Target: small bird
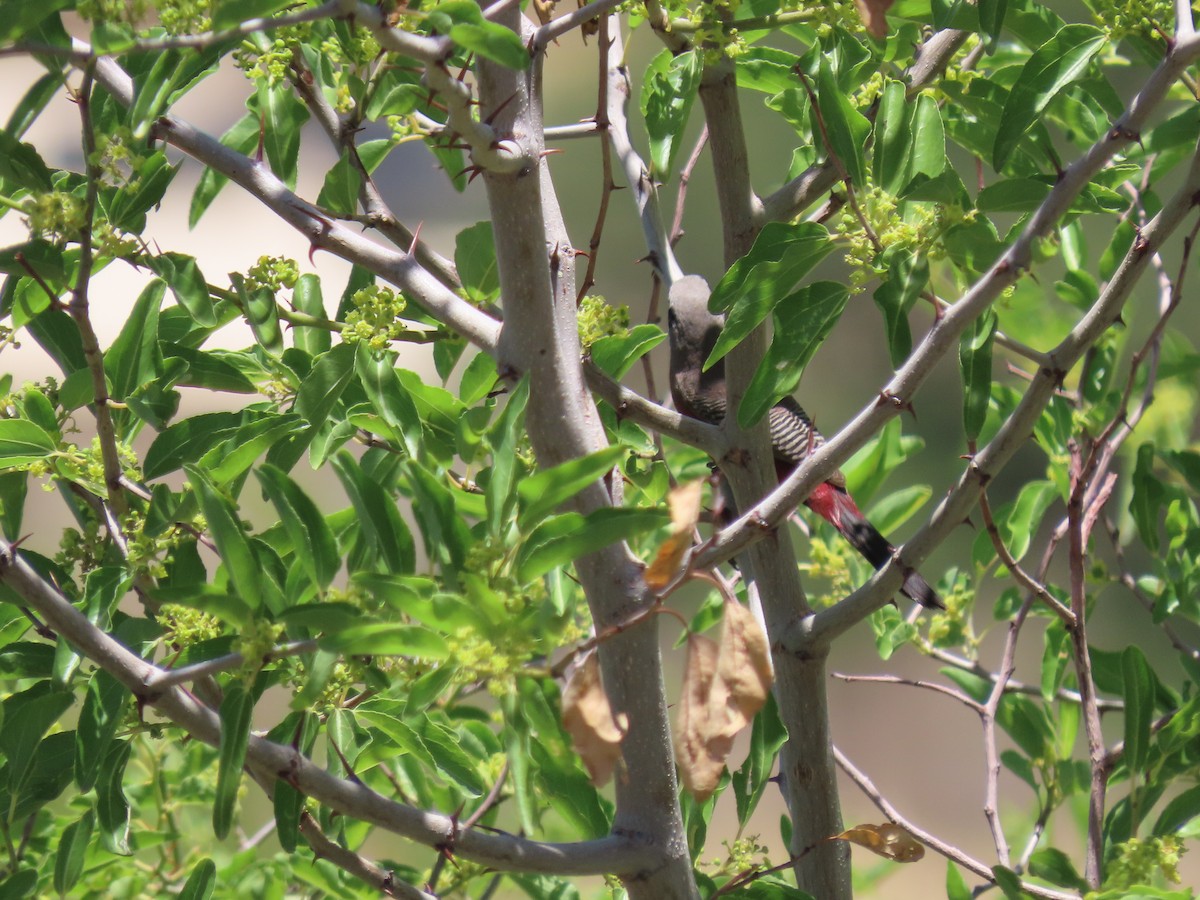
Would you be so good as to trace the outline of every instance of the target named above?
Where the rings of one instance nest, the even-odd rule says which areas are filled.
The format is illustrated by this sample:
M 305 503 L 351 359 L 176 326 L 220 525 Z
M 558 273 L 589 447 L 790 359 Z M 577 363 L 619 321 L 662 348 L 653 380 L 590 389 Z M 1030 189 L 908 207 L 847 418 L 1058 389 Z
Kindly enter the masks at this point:
M 723 318 L 708 311 L 710 289 L 702 277 L 691 274 L 673 283 L 669 293 L 670 382 L 672 395 L 678 412 L 714 424 L 721 424 L 727 412 L 727 390 L 723 359 L 704 372 L 703 364 L 709 356 L 723 327 Z M 847 492 L 845 477 L 839 470 L 814 489 L 804 504 L 832 525 L 877 570 L 891 559 L 895 549 L 865 517 Z M 792 397 L 785 397 L 768 412 L 769 430 L 779 480 L 783 479 L 825 441 L 800 405 Z M 909 573 L 900 591 L 908 597 L 926 608 L 945 608 L 937 594 L 918 573 Z

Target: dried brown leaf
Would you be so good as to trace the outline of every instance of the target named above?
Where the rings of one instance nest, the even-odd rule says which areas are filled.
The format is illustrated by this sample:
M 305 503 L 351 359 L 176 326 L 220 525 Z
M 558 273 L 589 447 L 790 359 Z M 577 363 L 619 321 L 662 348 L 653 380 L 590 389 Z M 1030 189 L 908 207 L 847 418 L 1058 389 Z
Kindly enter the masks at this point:
M 648 587 L 655 591 L 660 591 L 667 587 L 674 578 L 686 552 L 691 546 L 691 533 L 699 519 L 703 484 L 702 479 L 675 488 L 669 493 L 668 500 L 672 524 L 670 536 L 660 547 L 653 562 L 647 570 L 644 577 Z
M 887 37 L 888 30 L 886 19 L 886 13 L 895 0 L 854 0 L 861 19 L 869 32 L 874 37 L 881 40 Z
M 723 693 L 725 687 L 716 683 L 719 649 L 715 642 L 703 636 L 691 636 L 689 640 L 682 693 L 676 711 L 675 757 L 684 787 L 702 803 L 716 788 L 724 768 L 724 762 L 732 748 L 732 737 L 725 734 L 724 703 L 713 705 L 712 697 L 715 686 Z
M 569 678 L 562 697 L 564 729 L 570 734 L 573 747 L 582 760 L 594 785 L 600 786 L 608 782 L 621 755 L 621 743 L 628 728 L 628 721 L 624 712 L 614 717 L 601 681 L 598 655 L 594 652 L 586 655 Z
M 532 4 L 536 15 L 539 21 L 542 25 L 546 25 L 552 20 L 558 0 L 532 0 Z
M 726 713 L 725 729 L 729 737 L 734 736 L 751 722 L 754 716 L 764 706 L 773 681 L 773 670 L 768 639 L 757 619 L 749 609 L 736 602 L 726 602 L 725 607 L 716 678 L 723 686 L 723 691 L 713 690 L 712 702 L 724 702 Z
M 848 841 L 863 847 L 887 859 L 902 863 L 916 862 L 923 858 L 926 849 L 908 830 L 897 824 L 888 822 L 878 825 L 868 824 L 856 826 L 838 835 L 834 838 Z

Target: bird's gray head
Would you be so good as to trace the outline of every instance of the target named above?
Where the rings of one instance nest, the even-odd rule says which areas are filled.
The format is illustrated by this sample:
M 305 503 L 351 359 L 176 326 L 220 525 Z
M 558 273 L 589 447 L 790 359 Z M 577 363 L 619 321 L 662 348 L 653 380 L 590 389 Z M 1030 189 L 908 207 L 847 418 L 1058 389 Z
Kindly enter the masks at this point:
M 709 312 L 708 303 L 711 292 L 707 282 L 699 275 L 688 275 L 675 282 L 670 288 L 668 320 L 670 342 L 673 353 L 704 351 L 706 355 L 713 345 L 723 323 L 723 319 Z

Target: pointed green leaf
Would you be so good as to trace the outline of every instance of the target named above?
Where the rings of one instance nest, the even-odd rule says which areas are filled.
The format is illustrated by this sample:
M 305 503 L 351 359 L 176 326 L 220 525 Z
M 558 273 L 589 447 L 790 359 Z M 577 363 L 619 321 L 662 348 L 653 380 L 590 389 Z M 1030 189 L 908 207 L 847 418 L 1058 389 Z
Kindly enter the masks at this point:
M 121 721 L 125 705 L 131 696 L 128 690 L 110 674 L 99 669 L 90 679 L 76 731 L 74 777 L 79 789 L 84 792 L 90 790 L 95 783 L 102 764 L 116 735 L 117 728 Z
M 964 429 L 967 440 L 971 443 L 977 439 L 984 425 L 991 396 L 992 380 L 992 348 L 997 328 L 997 319 L 993 310 L 989 309 L 973 323 L 960 340 L 959 360 L 963 383 L 963 407 Z
M 857 110 L 846 93 L 840 87 L 834 75 L 827 56 L 822 55 L 817 80 L 817 102 L 829 154 L 838 161 L 853 185 L 860 188 L 865 185 L 866 171 L 864 151 L 871 128 L 870 122 Z
M 74 702 L 74 694 L 63 691 L 46 691 L 46 683 L 42 682 L 27 690 L 10 696 L 3 703 L 3 724 L 0 728 L 0 748 L 7 760 L 8 788 L 13 795 L 18 794 L 33 764 L 39 745 L 49 729 Z
M 775 336 L 753 377 L 738 410 L 738 421 L 745 429 L 757 422 L 783 397 L 792 393 L 798 385 L 804 369 L 842 314 L 849 295 L 846 286 L 832 282 L 817 282 L 806 286 L 781 300 L 775 308 Z
M 343 154 L 326 174 L 323 185 L 317 199 L 317 205 L 323 209 L 340 216 L 357 213 L 359 192 L 363 182 L 362 175 L 348 154 Z
M 399 439 L 410 456 L 416 457 L 420 454 L 422 434 L 421 420 L 414 401 L 400 383 L 391 361 L 392 355 L 388 353 L 377 355 L 364 343 L 359 343 L 355 357 L 355 367 L 372 405 L 380 416 L 394 432 L 395 438 Z
M 331 458 L 332 465 L 357 514 L 357 523 L 360 536 L 384 562 L 391 573 L 400 574 L 411 572 L 414 564 L 415 551 L 412 537 L 398 511 L 393 497 L 363 471 L 360 465 L 348 451 L 341 450 Z
M 613 378 L 621 379 L 637 361 L 665 339 L 666 335 L 657 325 L 643 324 L 634 327 L 625 335 L 614 335 L 598 339 L 590 346 L 589 353 L 594 363 Z
M 340 569 L 341 561 L 336 540 L 324 517 L 317 506 L 285 472 L 274 466 L 265 464 L 255 471 L 265 492 L 278 512 L 280 519 L 292 542 L 295 558 L 307 571 L 311 580 L 322 590 L 326 590 Z
M 23 419 L 2 419 L 0 423 L 0 469 L 4 469 L 27 465 L 43 458 L 56 450 L 56 440 L 43 429 L 31 422 Z
M 63 831 L 55 858 L 53 885 L 56 892 L 61 895 L 66 895 L 74 886 L 82 874 L 86 855 L 95 826 L 95 813 L 90 808 L 82 817 L 71 824 Z
M 321 649 L 346 656 L 367 655 L 413 657 L 432 660 L 441 660 L 449 657 L 450 651 L 445 639 L 435 631 L 416 625 L 378 623 L 355 626 L 325 635 L 319 641 Z
M 321 320 L 327 319 L 319 278 L 315 274 L 307 273 L 300 276 L 292 292 L 292 302 L 297 311 Z M 332 347 L 332 336 L 330 331 L 324 328 L 302 325 L 297 325 L 293 331 L 293 339 L 296 347 L 318 358 Z
M 217 871 L 216 866 L 212 859 L 205 857 L 196 864 L 184 885 L 179 895 L 179 900 L 209 900 L 215 888 Z
M 258 82 L 257 107 L 262 119 L 262 141 L 271 169 L 290 190 L 295 190 L 298 171 L 297 166 L 301 132 L 301 128 L 309 117 L 308 109 L 295 95 L 291 86 L 286 81 L 272 86 L 266 78 Z
M 629 539 L 661 526 L 667 522 L 665 511 L 660 510 L 621 508 L 603 508 L 583 516 L 576 513 L 567 513 L 551 517 L 536 527 L 518 553 L 517 563 L 518 579 L 523 583 L 527 583 L 557 567 L 565 565 L 580 557 L 597 551 L 615 542 Z
M 1132 645 L 1125 648 L 1121 658 L 1123 679 L 1125 762 L 1130 770 L 1136 772 L 1144 769 L 1149 751 L 1151 734 L 1151 721 L 1154 709 L 1154 679 L 1148 663 L 1140 648 Z
M 262 597 L 261 574 L 260 567 L 239 519 L 234 505 L 213 483 L 201 469 L 188 465 L 185 469 L 207 523 L 209 533 L 215 543 L 234 593 L 253 609 L 258 607 Z
M 705 365 L 706 370 L 722 358 L 771 313 L 779 299 L 789 293 L 798 282 L 834 248 L 826 230 L 820 225 L 804 222 L 795 224 L 768 223 L 761 231 L 749 253 L 734 264 L 714 289 L 709 301 L 710 311 L 728 313 L 725 326 Z
M 194 227 L 220 191 L 228 182 L 228 178 L 211 168 L 205 168 L 194 191 L 189 211 L 189 227 Z M 220 140 L 223 145 L 239 153 L 248 154 L 254 150 L 257 144 L 259 132 L 259 116 L 253 112 L 249 112 L 225 133 Z
M 233 28 L 248 20 L 267 17 L 289 5 L 291 0 L 220 0 L 215 6 L 212 18 L 212 30 L 217 31 Z
M 122 740 L 113 744 L 102 763 L 96 787 L 96 804 L 97 820 L 104 845 L 111 853 L 124 856 L 132 855 L 129 840 L 130 806 L 123 792 L 123 780 L 131 749 L 129 740 Z
M 219 710 L 221 727 L 219 747 L 217 782 L 212 816 L 214 835 L 222 841 L 228 834 L 234 822 L 237 796 L 250 734 L 251 719 L 254 703 L 253 698 L 242 684 L 236 682 L 227 688 Z
M 1092 60 L 1109 40 L 1100 28 L 1084 24 L 1071 24 L 1063 27 L 1028 59 L 1011 89 L 1004 105 L 993 151 L 993 166 L 997 172 L 1001 170 L 1030 126 L 1040 119 L 1047 106 L 1061 91 L 1084 74 Z
M 912 125 L 915 106 L 907 101 L 905 86 L 900 81 L 889 80 L 884 88 L 874 126 L 875 131 L 873 169 L 876 182 L 888 193 L 896 196 L 911 177 L 911 149 L 914 136 Z
M 697 91 L 703 69 L 701 51 L 691 50 L 675 55 L 664 49 L 650 61 L 644 73 L 640 102 L 640 106 L 650 141 L 651 173 L 656 180 L 666 180 L 670 173 Z
M 622 446 L 610 446 L 589 455 L 569 461 L 548 469 L 543 469 L 522 480 L 518 486 L 520 509 L 519 520 L 524 527 L 537 522 L 588 485 L 606 476 L 626 455 L 626 448 Z
M 311 425 L 318 427 L 325 423 L 332 413 L 343 391 L 354 375 L 355 349 L 354 344 L 340 343 L 319 359 L 302 382 L 297 393 L 295 411 L 305 418 Z
M 196 323 L 208 329 L 219 325 L 207 283 L 194 258 L 180 253 L 168 252 L 149 258 L 149 264 L 153 271 L 166 281 L 180 306 L 184 307 Z
M 161 369 L 161 355 L 158 349 L 158 324 L 160 307 L 166 290 L 166 283 L 160 278 L 154 278 L 140 294 L 118 337 L 104 355 L 104 369 L 111 382 L 113 399 L 124 400 L 138 388 L 155 379 Z
M 529 394 L 529 377 L 522 377 L 511 393 L 503 412 L 491 429 L 490 440 L 493 451 L 493 463 L 486 493 L 489 531 L 494 535 L 502 534 L 514 501 L 518 467 L 517 446 L 524 433 L 524 414 Z

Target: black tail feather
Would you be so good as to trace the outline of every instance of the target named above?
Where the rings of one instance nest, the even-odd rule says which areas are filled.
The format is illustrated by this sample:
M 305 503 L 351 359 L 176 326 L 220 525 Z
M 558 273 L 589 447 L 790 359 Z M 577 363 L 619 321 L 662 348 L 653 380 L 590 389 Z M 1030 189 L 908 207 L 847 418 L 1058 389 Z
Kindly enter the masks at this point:
M 843 507 L 840 531 L 850 544 L 876 569 L 882 568 L 894 555 L 894 548 L 875 527 L 860 514 L 852 513 Z M 923 607 L 937 609 L 946 609 L 938 595 L 919 573 L 909 572 L 900 590 L 903 594 Z

